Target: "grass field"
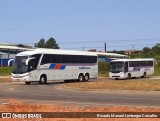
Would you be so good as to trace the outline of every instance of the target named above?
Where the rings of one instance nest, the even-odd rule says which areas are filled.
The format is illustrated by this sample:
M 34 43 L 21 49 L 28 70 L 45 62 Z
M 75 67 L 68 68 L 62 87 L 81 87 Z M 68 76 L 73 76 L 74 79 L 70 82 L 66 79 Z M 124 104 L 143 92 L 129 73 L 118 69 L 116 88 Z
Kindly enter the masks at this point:
M 98 76 L 101 77 L 109 77 L 109 72 L 107 71 L 100 71 L 99 73 L 98 71 Z
M 115 90 L 136 90 L 153 91 L 160 91 L 160 80 L 152 80 L 148 79 L 144 80 L 135 80 L 137 79 L 131 80 L 107 80 L 103 79 L 103 81 L 97 82 L 98 81 L 94 82 L 85 82 L 75 83 L 71 83 L 63 84 L 63 87 L 68 87 L 82 89 L 82 90 L 85 89 L 89 89 L 93 90 L 98 89 Z
M 7 76 L 11 75 L 11 68 L 13 67 L 0 67 L 0 76 Z

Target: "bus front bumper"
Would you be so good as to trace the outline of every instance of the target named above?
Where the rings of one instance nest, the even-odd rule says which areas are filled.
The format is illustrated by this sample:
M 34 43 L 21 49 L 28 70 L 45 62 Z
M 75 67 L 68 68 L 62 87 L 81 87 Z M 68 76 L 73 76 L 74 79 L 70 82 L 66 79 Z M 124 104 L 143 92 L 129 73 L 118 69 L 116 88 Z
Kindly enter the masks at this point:
M 125 79 L 126 78 L 124 74 L 125 73 L 119 72 L 121 73 L 109 73 L 109 77 L 112 79 Z
M 13 82 L 21 81 L 26 82 L 30 81 L 29 80 L 29 76 L 26 74 L 19 75 L 17 74 L 12 74 L 11 79 Z

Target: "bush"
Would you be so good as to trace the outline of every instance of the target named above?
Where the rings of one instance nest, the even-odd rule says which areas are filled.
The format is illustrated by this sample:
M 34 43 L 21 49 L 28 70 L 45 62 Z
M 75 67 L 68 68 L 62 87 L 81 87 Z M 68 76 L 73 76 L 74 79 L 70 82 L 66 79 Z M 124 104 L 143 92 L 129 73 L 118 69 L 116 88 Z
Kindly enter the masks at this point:
M 160 59 L 159 61 L 158 59 L 157 64 L 154 65 L 157 65 L 159 68 L 160 66 Z
M 158 59 L 157 64 L 155 64 L 154 69 L 155 70 L 154 73 L 155 76 L 160 76 L 160 59 L 159 61 Z
M 99 62 L 98 65 L 98 70 L 99 76 L 106 76 L 104 77 L 108 76 L 109 70 L 109 63 L 103 62 Z

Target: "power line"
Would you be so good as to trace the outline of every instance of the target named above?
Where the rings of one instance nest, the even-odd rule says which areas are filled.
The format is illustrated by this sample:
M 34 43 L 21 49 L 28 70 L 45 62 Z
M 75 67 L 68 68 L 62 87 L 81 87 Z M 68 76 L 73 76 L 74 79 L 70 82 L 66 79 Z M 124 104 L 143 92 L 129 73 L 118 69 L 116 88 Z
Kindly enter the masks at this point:
M 149 38 L 147 39 L 128 39 L 116 40 L 112 40 L 98 41 L 76 41 L 72 42 L 74 41 L 70 41 L 66 42 L 68 41 L 64 42 L 60 42 L 57 44 L 62 44 L 60 43 L 67 44 L 71 44 L 84 43 L 100 43 L 104 42 L 102 43 L 109 42 L 122 41 L 146 41 L 150 40 L 155 41 L 160 41 L 160 38 Z
M 147 46 L 151 45 L 154 46 L 156 44 L 145 44 L 141 45 L 143 44 L 139 45 L 136 45 L 132 44 L 132 45 L 120 46 L 106 46 L 109 47 L 126 47 L 139 46 Z
M 132 47 L 143 46 L 147 46 L 151 45 L 154 46 L 156 44 L 147 44 L 139 45 L 135 45 L 131 44 L 133 45 L 120 46 L 106 46 L 107 48 L 118 47 L 118 48 L 121 47 L 119 48 L 126 47 Z M 91 50 L 91 48 L 94 49 L 103 49 L 105 47 L 101 47 L 89 46 L 83 46 L 85 47 L 72 48 L 62 48 L 65 49 L 84 49 L 82 50 L 90 48 Z

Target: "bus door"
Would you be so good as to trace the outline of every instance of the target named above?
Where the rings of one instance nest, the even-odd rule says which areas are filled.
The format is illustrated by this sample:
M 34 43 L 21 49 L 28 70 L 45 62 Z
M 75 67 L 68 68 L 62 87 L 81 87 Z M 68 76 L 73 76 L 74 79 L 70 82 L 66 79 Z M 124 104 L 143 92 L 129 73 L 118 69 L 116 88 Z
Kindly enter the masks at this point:
M 31 74 L 30 78 L 31 76 L 31 80 L 35 81 L 39 78 L 37 78 L 37 71 L 36 70 L 37 66 L 36 61 L 37 60 L 33 59 L 29 61 L 28 65 L 28 69 Z
M 124 73 L 127 73 L 128 71 L 128 62 L 125 62 L 124 67 Z

